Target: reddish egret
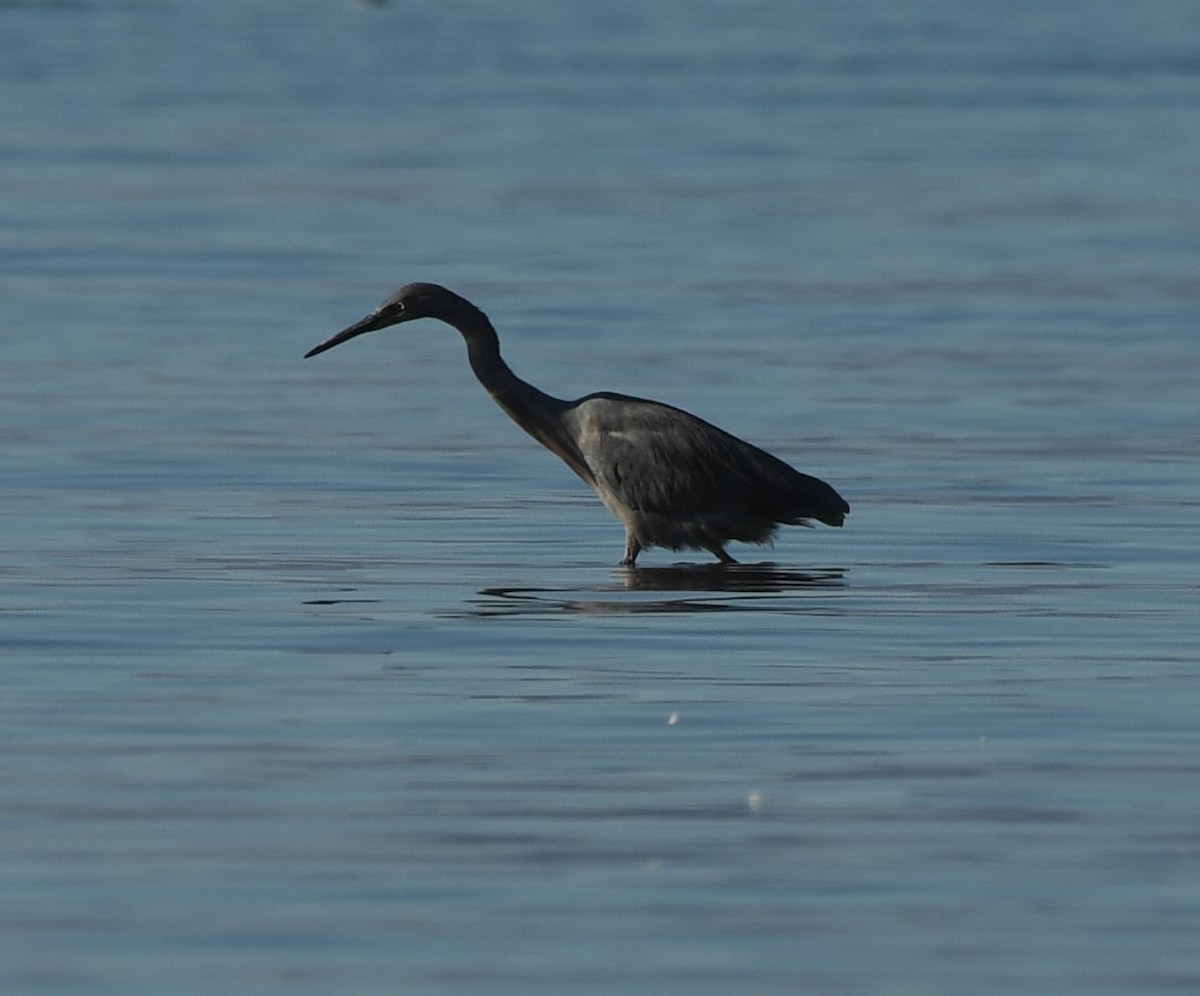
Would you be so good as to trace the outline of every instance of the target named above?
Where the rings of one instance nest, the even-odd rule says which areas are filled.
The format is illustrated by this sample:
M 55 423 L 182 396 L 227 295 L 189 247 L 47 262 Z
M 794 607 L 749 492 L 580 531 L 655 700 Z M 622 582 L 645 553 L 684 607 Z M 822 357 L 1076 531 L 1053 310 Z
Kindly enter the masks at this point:
M 501 357 L 497 333 L 486 315 L 471 303 L 442 286 L 416 282 L 400 288 L 372 313 L 306 353 L 309 358 L 362 334 L 422 318 L 435 318 L 456 328 L 465 339 L 471 370 L 500 407 L 525 431 L 557 455 L 592 488 L 626 529 L 623 565 L 633 567 L 642 548 L 705 549 L 726 564 L 735 562 L 723 548 L 728 541 L 768 544 L 779 524 L 807 525 L 809 518 L 840 527 L 850 507 L 829 484 L 797 471 L 774 456 L 682 410 L 661 403 L 608 392 L 595 393 L 571 402 L 554 398 L 518 378 Z

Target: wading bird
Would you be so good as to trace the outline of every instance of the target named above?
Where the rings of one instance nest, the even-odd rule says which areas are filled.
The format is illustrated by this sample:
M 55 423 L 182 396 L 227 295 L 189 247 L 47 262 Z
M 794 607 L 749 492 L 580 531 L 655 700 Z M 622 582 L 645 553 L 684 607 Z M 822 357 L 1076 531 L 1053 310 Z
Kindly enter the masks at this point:
M 596 494 L 625 527 L 624 566 L 633 567 L 640 552 L 649 547 L 705 549 L 725 564 L 736 563 L 723 548 L 728 541 L 768 544 L 780 524 L 807 525 L 809 518 L 840 527 L 850 507 L 834 489 L 821 480 L 799 472 L 772 455 L 684 411 L 665 404 L 609 392 L 594 393 L 574 401 L 555 399 L 517 377 L 501 357 L 497 333 L 484 313 L 468 301 L 438 284 L 412 283 L 400 288 L 367 316 L 307 352 L 307 359 L 362 334 L 422 318 L 435 318 L 459 330 L 466 343 L 470 366 L 482 386 L 519 426 L 562 459 Z

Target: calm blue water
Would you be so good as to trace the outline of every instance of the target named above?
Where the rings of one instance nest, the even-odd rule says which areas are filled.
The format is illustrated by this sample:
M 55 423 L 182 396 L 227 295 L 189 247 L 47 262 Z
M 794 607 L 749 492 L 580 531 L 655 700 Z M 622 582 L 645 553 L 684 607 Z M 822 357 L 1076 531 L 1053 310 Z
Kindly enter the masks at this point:
M 12 993 L 816 993 L 890 996 L 1193 993 L 1200 987 L 1200 506 L 1200 234 L 1200 8 L 1179 1 L 915 2 L 405 3 L 31 0 L 0 5 L 0 252 L 5 374 L 0 400 L 0 988 Z M 449 284 L 489 311 L 520 374 L 562 397 L 615 388 L 685 406 L 834 483 L 853 504 L 846 530 L 791 530 L 729 572 L 700 567 L 705 558 L 650 551 L 634 576 L 618 570 L 622 530 L 570 473 L 509 423 L 471 379 L 457 335 L 430 322 L 362 339 L 308 362 L 301 354 L 415 278 Z

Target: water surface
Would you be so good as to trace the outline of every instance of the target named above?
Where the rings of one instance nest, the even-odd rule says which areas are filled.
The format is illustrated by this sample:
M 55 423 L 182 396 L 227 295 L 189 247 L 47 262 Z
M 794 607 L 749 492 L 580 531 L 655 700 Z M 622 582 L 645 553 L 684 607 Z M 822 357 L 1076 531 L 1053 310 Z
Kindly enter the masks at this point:
M 328 992 L 1063 994 L 1194 992 L 1199 983 L 1197 503 L 1200 23 L 1180 4 L 686 3 L 428 8 L 320 3 L 129 3 L 0 4 L 6 390 L 0 403 L 5 523 L 0 539 L 2 985 L 15 993 Z M 726 571 L 698 556 L 650 551 L 638 572 L 620 570 L 621 529 L 563 466 L 510 425 L 470 377 L 457 336 L 429 322 L 361 339 L 309 362 L 300 355 L 413 278 L 447 283 L 489 311 L 517 371 L 553 394 L 617 389 L 682 405 L 834 483 L 853 505 L 845 530 L 791 530 Z

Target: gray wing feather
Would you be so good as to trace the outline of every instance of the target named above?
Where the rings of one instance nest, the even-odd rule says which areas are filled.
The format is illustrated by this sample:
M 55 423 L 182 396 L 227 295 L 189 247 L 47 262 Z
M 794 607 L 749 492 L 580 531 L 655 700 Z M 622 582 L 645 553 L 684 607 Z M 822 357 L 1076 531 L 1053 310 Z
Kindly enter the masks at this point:
M 825 483 L 800 473 L 777 458 L 684 411 L 660 403 L 602 393 L 580 400 L 575 413 L 579 420 L 581 449 L 599 484 L 631 510 L 654 516 L 716 516 L 723 520 L 754 520 L 758 525 L 749 532 L 761 532 L 772 523 L 798 521 L 805 517 L 840 520 L 846 505 Z

